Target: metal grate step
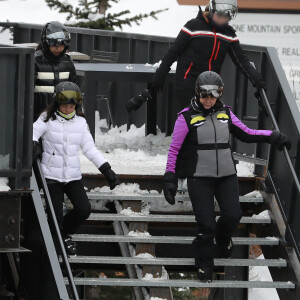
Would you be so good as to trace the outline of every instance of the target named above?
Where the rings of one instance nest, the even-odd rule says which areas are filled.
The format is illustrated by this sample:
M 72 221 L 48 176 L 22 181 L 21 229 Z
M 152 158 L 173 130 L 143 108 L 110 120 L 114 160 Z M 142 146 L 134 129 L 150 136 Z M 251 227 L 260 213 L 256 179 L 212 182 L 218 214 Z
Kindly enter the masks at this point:
M 127 236 L 121 235 L 100 235 L 78 234 L 73 235 L 73 240 L 79 242 L 119 242 L 142 243 L 149 243 L 172 244 L 191 244 L 194 238 L 189 236 L 135 236 L 125 235 Z M 279 239 L 275 237 L 254 238 L 250 237 L 234 237 L 232 240 L 235 245 L 266 245 L 273 246 L 279 244 Z
M 75 257 L 70 257 L 69 260 L 70 263 L 85 264 L 126 264 L 149 265 L 165 265 L 190 266 L 194 266 L 195 262 L 193 258 L 156 258 L 126 257 L 95 256 L 77 256 Z M 287 263 L 285 259 L 214 259 L 215 266 L 256 266 L 279 267 L 286 267 Z
M 121 214 L 92 213 L 88 219 L 88 220 L 93 221 L 127 221 L 150 222 L 174 222 L 191 223 L 195 223 L 195 215 L 139 215 L 137 212 L 129 215 Z M 242 217 L 239 223 L 252 224 L 267 224 L 271 223 L 270 217 Z M 216 220 L 220 217 L 217 215 Z
M 184 287 L 207 288 L 266 288 L 289 289 L 294 289 L 296 285 L 291 282 L 255 281 L 213 281 L 209 283 L 205 283 L 195 280 L 175 280 L 155 279 L 151 280 L 137 279 L 129 279 L 107 278 L 75 278 L 75 284 L 78 285 L 109 286 L 128 286 L 151 287 Z M 69 280 L 65 279 L 67 285 Z
M 154 201 L 165 201 L 165 199 L 163 195 L 159 194 L 140 194 L 124 195 L 120 195 L 109 193 L 100 193 L 88 192 L 87 195 L 90 200 L 104 200 L 117 201 L 115 200 L 124 201 L 129 200 L 134 201 L 134 200 L 147 202 Z M 263 203 L 264 201 L 262 197 L 248 197 L 240 196 L 238 200 L 242 203 Z M 190 201 L 188 195 L 177 195 L 176 198 L 177 201 Z

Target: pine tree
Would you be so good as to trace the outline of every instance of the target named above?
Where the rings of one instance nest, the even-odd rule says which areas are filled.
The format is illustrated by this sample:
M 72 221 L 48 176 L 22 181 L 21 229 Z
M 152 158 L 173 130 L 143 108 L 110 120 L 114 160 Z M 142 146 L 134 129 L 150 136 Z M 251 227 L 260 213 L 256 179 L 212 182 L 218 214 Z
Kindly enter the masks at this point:
M 61 13 L 67 13 L 67 21 L 73 18 L 76 22 L 73 24 L 68 24 L 68 26 L 84 27 L 88 28 L 108 30 L 113 30 L 117 28 L 123 29 L 122 28 L 125 24 L 130 26 L 134 23 L 140 25 L 141 21 L 146 18 L 151 17 L 157 20 L 157 16 L 156 15 L 169 9 L 162 9 L 143 14 L 139 14 L 132 17 L 124 17 L 130 13 L 129 9 L 118 13 L 110 14 L 112 13 L 107 13 L 107 9 L 111 7 L 113 3 L 116 4 L 121 0 L 78 0 L 78 6 L 73 6 L 67 1 L 49 0 L 45 0 L 48 5 L 52 9 L 57 10 Z

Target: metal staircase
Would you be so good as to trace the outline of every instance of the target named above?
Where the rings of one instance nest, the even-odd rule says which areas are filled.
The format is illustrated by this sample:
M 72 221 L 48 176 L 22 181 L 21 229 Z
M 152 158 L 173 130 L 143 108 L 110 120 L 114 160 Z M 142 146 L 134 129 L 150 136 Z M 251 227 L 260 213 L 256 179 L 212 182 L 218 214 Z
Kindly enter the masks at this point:
M 133 196 L 93 193 L 88 193 L 89 199 L 95 202 L 111 200 L 115 205 L 116 213 L 98 212 L 91 214 L 88 220 L 88 224 L 112 223 L 114 228 L 119 227 L 120 231 L 115 231 L 116 235 L 83 233 L 73 235 L 73 239 L 78 242 L 80 249 L 91 243 L 103 248 L 109 243 L 118 243 L 129 250 L 126 256 L 106 256 L 80 255 L 68 258 L 73 270 L 92 267 L 99 270 L 105 265 L 121 265 L 133 267 L 136 276 L 128 276 L 128 278 L 75 278 L 75 285 L 80 286 L 129 286 L 143 289 L 138 299 L 150 299 L 150 297 L 159 297 L 165 299 L 173 299 L 171 288 L 178 287 L 211 288 L 226 289 L 273 288 L 291 291 L 296 287 L 292 281 L 251 281 L 234 278 L 226 278 L 226 268 L 230 267 L 236 269 L 243 267 L 247 269 L 251 266 L 265 266 L 271 268 L 285 269 L 289 266 L 287 260 L 279 257 L 275 259 L 250 259 L 248 255 L 242 258 L 233 257 L 229 259 L 215 258 L 215 266 L 225 266 L 225 274 L 210 283 L 202 283 L 197 280 L 187 280 L 169 279 L 166 269 L 170 266 L 180 272 L 180 268 L 193 270 L 194 260 L 191 256 L 192 252 L 191 244 L 194 237 L 187 235 L 178 236 L 170 235 L 152 235 L 150 224 L 165 224 L 170 225 L 175 223 L 188 224 L 192 225 L 195 221 L 193 214 L 179 214 L 175 212 L 164 214 L 151 213 L 151 204 L 148 212 L 143 211 L 143 205 L 152 201 L 164 201 L 163 195 L 131 195 Z M 260 206 L 265 207 L 264 199 L 260 197 L 240 197 L 240 205 L 246 205 L 247 209 L 243 209 L 244 215 L 241 220 L 241 225 L 247 228 L 247 232 L 253 232 L 252 226 L 263 227 L 274 225 L 271 216 L 249 216 L 248 214 L 254 209 L 259 212 Z M 267 236 L 263 237 L 235 236 L 233 240 L 234 245 L 246 248 L 246 253 L 249 253 L 249 245 L 259 245 L 267 247 L 283 247 L 280 236 L 271 237 Z M 171 256 L 158 257 L 155 249 L 158 244 L 162 244 L 170 249 L 175 246 L 181 244 L 187 246 L 186 256 L 175 257 Z M 184 195 L 177 195 L 177 201 L 186 206 L 190 203 L 189 198 Z M 212 298 L 208 299 L 228 299 L 226 298 Z M 180 211 L 180 204 L 177 210 Z M 215 211 L 218 213 L 218 206 Z

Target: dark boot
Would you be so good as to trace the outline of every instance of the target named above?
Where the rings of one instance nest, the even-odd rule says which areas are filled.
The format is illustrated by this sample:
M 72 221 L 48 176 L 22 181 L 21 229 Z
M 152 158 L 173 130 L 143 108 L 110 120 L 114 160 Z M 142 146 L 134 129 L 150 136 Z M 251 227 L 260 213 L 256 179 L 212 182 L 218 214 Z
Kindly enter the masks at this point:
M 213 268 L 211 267 L 202 267 L 197 269 L 197 275 L 198 279 L 202 282 L 211 282 L 213 278 Z
M 219 249 L 220 257 L 226 258 L 230 258 L 232 254 L 233 248 L 233 243 L 231 238 L 230 238 L 226 240 L 221 240 L 216 238 L 216 242 Z
M 71 256 L 76 256 L 77 254 L 77 246 L 76 242 L 73 241 L 70 235 L 66 234 L 64 236 L 63 234 L 63 239 L 65 247 L 66 253 Z

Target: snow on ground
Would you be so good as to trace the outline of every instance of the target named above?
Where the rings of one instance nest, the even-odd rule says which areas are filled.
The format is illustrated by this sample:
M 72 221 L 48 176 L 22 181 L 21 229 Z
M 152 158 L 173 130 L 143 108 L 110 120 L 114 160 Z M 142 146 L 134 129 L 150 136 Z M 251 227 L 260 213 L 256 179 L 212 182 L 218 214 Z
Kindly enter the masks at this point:
M 106 158 L 111 165 L 114 171 L 118 174 L 127 174 L 160 175 L 164 174 L 167 158 L 168 149 L 171 142 L 171 137 L 167 137 L 158 128 L 157 135 L 151 134 L 145 137 L 145 125 L 138 128 L 132 124 L 127 132 L 127 125 L 111 128 L 108 132 L 104 133 L 107 126 L 105 120 L 100 121 L 98 112 L 96 112 L 96 128 L 95 141 L 96 145 Z M 98 174 L 99 170 L 83 155 L 80 156 L 81 164 L 81 169 L 83 173 Z M 102 128 L 103 132 L 99 129 Z
M 95 187 L 97 188 L 91 190 L 90 192 L 99 193 L 107 193 L 127 195 L 138 194 L 159 194 L 157 190 L 152 190 L 148 191 L 148 190 L 141 190 L 139 184 L 135 183 L 129 183 L 127 184 L 123 183 L 119 184 L 121 185 L 116 186 L 114 190 L 109 190 L 111 189 L 107 186 L 101 187 Z
M 9 191 L 10 189 L 9 185 L 8 187 L 8 182 L 9 182 L 8 178 L 2 177 L 0 177 L 0 191 L 2 192 Z
M 151 296 L 150 300 L 168 300 L 166 298 L 152 297 Z
M 249 289 L 248 290 L 248 299 L 251 300 L 279 300 L 278 294 L 276 290 L 277 289 L 265 289 L 251 288 Z M 249 280 L 252 281 L 273 281 L 270 273 L 268 267 L 262 266 L 253 266 L 249 268 Z M 256 259 L 264 259 L 264 258 L 263 254 Z
M 141 212 L 136 212 L 131 209 L 131 207 L 125 208 L 127 209 L 122 209 L 120 212 L 121 215 L 133 216 L 136 215 L 143 216 L 148 215 L 150 214 L 149 209 L 149 205 L 145 205 L 147 206 L 143 207 Z
M 169 279 L 169 278 L 168 274 L 166 270 L 162 265 L 162 276 L 160 277 L 153 277 L 153 274 L 147 273 L 145 275 L 142 279 L 145 280 L 165 280 Z
M 254 168 L 254 164 L 249 163 L 241 161 L 236 165 L 236 167 L 238 176 L 241 177 L 254 177 L 254 172 L 253 174 Z
M 260 213 L 258 214 L 254 214 L 253 213 L 252 218 L 256 219 L 265 218 L 270 218 L 270 214 L 268 210 L 265 210 Z
M 252 197 L 259 198 L 263 197 L 263 196 L 260 191 L 256 190 L 254 191 L 244 195 L 244 197 Z
M 149 253 L 141 253 L 137 255 L 134 256 L 140 258 L 151 259 L 155 257 Z
M 149 232 L 132 231 L 131 231 L 126 235 L 136 237 L 147 237 L 151 236 Z

